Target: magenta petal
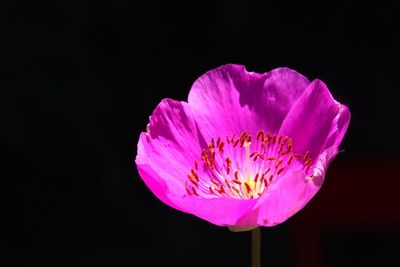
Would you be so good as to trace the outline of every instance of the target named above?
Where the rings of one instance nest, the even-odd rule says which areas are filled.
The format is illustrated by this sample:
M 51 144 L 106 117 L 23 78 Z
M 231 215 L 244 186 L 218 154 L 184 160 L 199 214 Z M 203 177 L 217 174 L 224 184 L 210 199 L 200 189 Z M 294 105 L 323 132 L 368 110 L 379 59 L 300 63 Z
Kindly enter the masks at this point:
M 225 198 L 207 198 L 188 196 L 184 198 L 180 198 L 172 197 L 173 201 L 179 206 L 179 209 L 186 212 L 197 216 L 198 217 L 217 225 L 222 226 L 243 225 L 238 222 L 239 219 L 249 213 L 257 202 L 257 199 L 249 199 L 245 200 L 241 199 Z
M 153 193 L 164 203 L 184 212 L 190 213 L 218 225 L 235 225 L 238 219 L 250 211 L 257 201 L 255 200 L 243 200 L 227 198 L 205 198 L 187 195 L 185 184 L 187 176 L 191 169 L 194 161 L 201 153 L 199 141 L 203 138 L 197 134 L 197 128 L 191 114 L 189 106 L 184 102 L 179 102 L 165 98 L 157 107 L 150 119 L 147 132 L 140 135 L 136 160 L 136 164 L 141 177 Z
M 348 108 L 344 105 L 340 104 L 339 107 L 339 111 L 334 120 L 333 121 L 330 132 L 327 139 L 324 144 L 323 149 L 326 149 L 332 146 L 338 147 L 341 142 L 343 139 L 349 125 L 350 119 L 350 113 Z
M 321 151 L 326 140 L 330 132 L 334 118 L 336 117 L 339 111 L 339 104 L 334 100 L 325 84 L 319 80 L 314 80 L 307 88 L 303 94 L 293 106 L 287 115 L 280 129 L 280 133 L 289 136 L 293 139 L 293 148 L 296 153 L 306 153 L 306 151 L 310 151 L 312 159 L 316 159 Z
M 158 190 L 167 190 L 167 193 L 171 193 L 181 195 L 185 195 L 185 181 L 195 158 L 199 155 L 201 151 L 199 141 L 202 137 L 197 134 L 197 126 L 193 119 L 187 103 L 183 102 L 179 102 L 169 99 L 164 99 L 157 107 L 150 118 L 150 122 L 147 128 L 149 132 L 141 134 L 138 145 L 138 151 L 136 159 L 138 170 L 142 178 L 150 188 L 156 195 Z
M 258 207 L 252 212 L 241 218 L 240 222 L 244 224 L 249 224 L 265 226 L 272 226 L 281 223 L 290 217 L 302 208 L 313 197 L 320 187 L 308 181 L 303 171 L 291 171 L 281 177 L 279 182 L 259 199 Z
M 207 140 L 213 137 L 217 134 L 220 136 L 230 136 L 234 133 L 239 134 L 244 131 L 254 134 L 261 129 L 271 132 L 277 132 L 288 112 L 293 104 L 301 95 L 309 83 L 305 77 L 293 70 L 286 68 L 279 68 L 263 74 L 251 72 L 247 72 L 244 66 L 228 64 L 208 72 L 199 78 L 193 85 L 188 98 L 189 103 L 197 120 L 200 129 Z
M 338 153 L 337 147 L 333 146 L 322 152 L 314 166 L 312 177 L 308 176 L 301 170 L 293 170 L 280 177 L 276 184 L 258 199 L 258 203 L 254 205 L 254 209 L 238 220 L 238 225 L 248 225 L 273 226 L 283 222 L 302 209 L 315 195 L 319 190 L 324 182 L 325 174 L 331 162 Z
M 149 164 L 141 164 L 139 165 L 138 166 L 138 171 L 140 175 L 140 176 L 145 183 L 146 185 L 153 193 L 155 195 L 163 202 L 168 205 L 176 209 L 179 209 L 174 203 L 170 201 L 168 196 L 167 195 L 167 188 L 166 181 L 162 180 L 160 176 L 154 172 Z
M 293 170 L 280 177 L 276 184 L 260 197 L 253 210 L 238 220 L 238 224 L 243 225 L 273 226 L 283 222 L 299 211 L 312 199 L 322 186 L 327 169 L 332 159 L 337 155 L 338 151 L 335 146 L 323 151 L 315 165 L 313 172 L 313 177 L 307 176 L 302 170 Z

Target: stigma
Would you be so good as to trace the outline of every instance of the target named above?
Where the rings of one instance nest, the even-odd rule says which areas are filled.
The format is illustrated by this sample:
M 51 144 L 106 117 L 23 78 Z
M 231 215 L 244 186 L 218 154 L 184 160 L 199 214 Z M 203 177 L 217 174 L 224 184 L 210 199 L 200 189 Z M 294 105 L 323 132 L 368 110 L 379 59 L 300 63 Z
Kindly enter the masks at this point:
M 293 152 L 293 145 L 291 137 L 280 135 L 267 133 L 261 129 L 254 138 L 246 132 L 243 132 L 239 135 L 234 134 L 231 136 L 212 138 L 207 147 L 203 148 L 200 157 L 195 160 L 185 183 L 187 193 L 191 196 L 199 196 L 209 198 L 222 197 L 226 197 L 238 199 L 250 199 L 259 198 L 275 182 L 291 168 L 302 169 L 308 176 L 313 162 L 308 151 L 304 155 Z

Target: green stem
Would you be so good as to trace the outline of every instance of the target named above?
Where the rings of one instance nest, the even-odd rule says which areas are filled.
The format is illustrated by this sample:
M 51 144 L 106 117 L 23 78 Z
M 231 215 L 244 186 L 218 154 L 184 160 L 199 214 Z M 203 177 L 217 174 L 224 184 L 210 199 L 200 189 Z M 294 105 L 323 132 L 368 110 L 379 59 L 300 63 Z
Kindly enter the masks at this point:
M 261 267 L 261 259 L 260 255 L 261 245 L 261 229 L 262 228 L 258 227 L 253 230 L 252 231 L 252 267 Z

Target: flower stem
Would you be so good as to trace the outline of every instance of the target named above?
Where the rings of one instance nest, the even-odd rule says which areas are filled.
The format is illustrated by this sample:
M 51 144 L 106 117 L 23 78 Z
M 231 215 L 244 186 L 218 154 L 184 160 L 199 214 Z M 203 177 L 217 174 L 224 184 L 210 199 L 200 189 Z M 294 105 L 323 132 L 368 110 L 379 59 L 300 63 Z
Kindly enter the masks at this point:
M 261 243 L 261 229 L 262 228 L 258 227 L 254 229 L 253 229 L 251 233 L 252 233 L 252 267 L 261 267 L 261 259 L 260 255 Z

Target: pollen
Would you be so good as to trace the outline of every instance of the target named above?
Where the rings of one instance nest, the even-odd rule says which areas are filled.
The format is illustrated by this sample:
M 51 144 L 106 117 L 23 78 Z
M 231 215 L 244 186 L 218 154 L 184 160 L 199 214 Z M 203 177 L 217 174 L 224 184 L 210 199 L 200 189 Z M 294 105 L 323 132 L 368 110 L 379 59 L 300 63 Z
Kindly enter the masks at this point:
M 198 196 L 208 198 L 225 197 L 239 199 L 249 199 L 258 198 L 263 195 L 266 191 L 288 171 L 292 169 L 300 169 L 309 177 L 314 165 L 309 150 L 303 154 L 293 152 L 293 140 L 288 136 L 265 132 L 264 130 L 260 130 L 253 136 L 245 131 L 241 133 L 234 133 L 230 136 L 211 138 L 210 142 L 203 148 L 201 153 L 190 168 L 185 185 L 186 191 L 189 196 Z

